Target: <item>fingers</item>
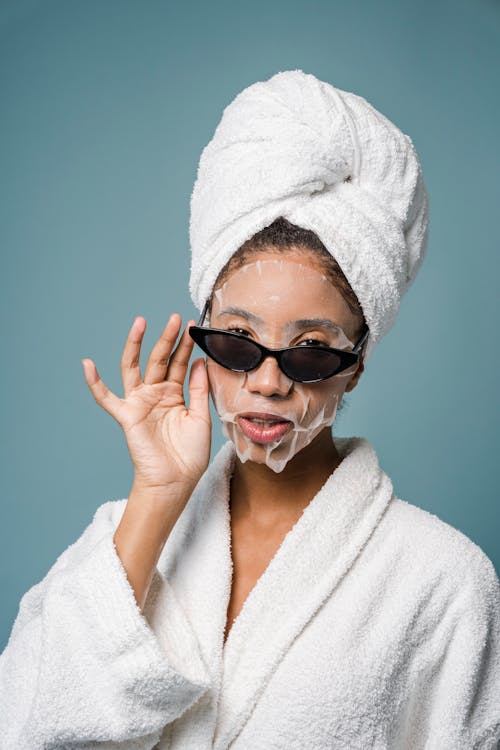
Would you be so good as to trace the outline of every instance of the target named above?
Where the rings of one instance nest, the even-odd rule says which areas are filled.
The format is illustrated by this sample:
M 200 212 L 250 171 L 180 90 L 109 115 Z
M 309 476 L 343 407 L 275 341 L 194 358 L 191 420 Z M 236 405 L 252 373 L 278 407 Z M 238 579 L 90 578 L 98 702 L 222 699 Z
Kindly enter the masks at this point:
M 152 384 L 166 381 L 178 383 L 182 388 L 185 379 L 189 360 L 195 343 L 189 334 L 189 327 L 197 322 L 193 320 L 189 320 L 174 350 L 174 346 L 182 326 L 182 317 L 177 313 L 172 313 L 160 337 L 153 348 L 147 363 L 144 379 L 144 384 Z
M 183 334 L 170 358 L 167 371 L 166 378 L 169 382 L 175 382 L 183 386 L 187 371 L 189 361 L 194 345 L 194 341 L 189 334 L 189 327 L 197 322 L 193 320 L 189 320 L 184 330 Z
M 127 397 L 131 390 L 135 387 L 141 384 L 142 380 L 140 370 L 140 349 L 146 326 L 146 322 L 144 318 L 140 316 L 135 318 L 134 322 L 131 327 L 124 348 L 121 361 L 121 371 L 125 397 Z
M 203 358 L 197 359 L 192 363 L 189 378 L 189 412 L 193 415 L 210 421 L 209 400 L 209 386 L 205 363 Z
M 161 382 L 165 380 L 170 356 L 182 324 L 181 316 L 177 313 L 172 313 L 160 337 L 152 350 L 148 360 L 144 379 L 144 383 L 149 384 Z
M 109 390 L 100 377 L 96 367 L 92 359 L 81 359 L 84 372 L 85 379 L 97 403 L 119 422 L 119 415 L 122 402 L 118 397 Z

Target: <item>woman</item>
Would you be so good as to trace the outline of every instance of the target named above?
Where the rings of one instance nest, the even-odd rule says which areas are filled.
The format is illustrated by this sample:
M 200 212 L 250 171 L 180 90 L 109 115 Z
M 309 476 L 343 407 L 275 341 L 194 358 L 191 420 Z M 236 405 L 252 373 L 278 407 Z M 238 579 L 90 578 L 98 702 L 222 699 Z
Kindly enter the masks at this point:
M 143 377 L 138 364 L 146 320 L 138 316 L 129 333 L 122 356 L 123 399 L 108 391 L 91 359 L 83 360 L 86 381 L 97 402 L 123 427 L 135 471 L 129 498 L 102 504 L 82 536 L 60 556 L 45 578 L 24 595 L 10 640 L 0 660 L 0 695 L 4 713 L 0 748 L 66 748 L 70 747 L 220 749 L 315 748 L 494 749 L 500 738 L 500 585 L 491 561 L 472 540 L 431 514 L 394 496 L 390 479 L 381 469 L 372 445 L 363 438 L 333 438 L 331 428 L 344 393 L 357 385 L 370 349 L 392 323 L 400 298 L 418 269 L 425 244 L 425 199 L 420 180 L 389 176 L 405 232 L 392 232 L 390 218 L 368 201 L 368 217 L 385 228 L 384 254 L 376 252 L 380 236 L 353 220 L 345 202 L 349 187 L 359 188 L 359 160 L 344 174 L 340 191 L 306 178 L 307 190 L 285 214 L 275 210 L 289 178 L 291 202 L 297 199 L 297 174 L 276 171 L 275 194 L 271 174 L 252 195 L 252 181 L 244 168 L 245 126 L 225 127 L 241 106 L 260 148 L 251 150 L 251 165 L 260 162 L 263 126 L 274 134 L 275 116 L 264 126 L 250 106 L 255 92 L 288 116 L 301 84 L 300 115 L 310 111 L 303 102 L 318 93 L 318 79 L 292 70 L 248 89 L 226 113 L 201 165 L 193 196 L 191 293 L 202 314 L 197 325 L 173 313 L 150 355 Z M 237 161 L 246 176 L 246 191 L 233 191 L 236 252 L 228 239 L 228 215 L 222 212 L 237 171 L 219 168 L 239 135 Z M 320 235 L 310 227 L 321 223 L 323 199 L 335 210 L 339 195 L 344 202 L 344 234 L 336 234 L 336 258 L 326 225 Z M 211 433 L 210 394 L 228 439 L 209 466 Z M 189 408 L 184 401 L 183 388 L 195 340 L 207 357 L 194 360 L 188 378 Z M 405 138 L 403 160 L 408 166 L 414 154 Z M 349 232 L 356 240 L 356 249 L 347 254 Z M 381 176 L 378 184 L 386 203 L 389 196 Z M 367 144 L 358 116 L 359 143 Z M 321 90 L 338 101 L 339 91 Z M 204 212 L 204 197 L 216 196 Z M 259 211 L 275 211 L 271 222 Z M 254 176 L 260 185 L 262 163 Z

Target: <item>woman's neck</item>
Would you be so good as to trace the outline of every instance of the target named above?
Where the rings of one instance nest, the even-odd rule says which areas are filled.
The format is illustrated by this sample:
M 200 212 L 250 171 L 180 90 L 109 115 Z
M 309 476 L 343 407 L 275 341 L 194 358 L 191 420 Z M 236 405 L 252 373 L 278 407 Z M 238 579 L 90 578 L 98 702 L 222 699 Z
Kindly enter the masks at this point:
M 281 473 L 276 473 L 266 465 L 248 461 L 243 463 L 236 457 L 230 488 L 230 505 L 232 517 L 253 522 L 264 527 L 270 527 L 275 523 L 297 518 L 302 512 L 340 463 L 341 459 L 334 444 L 330 427 L 326 427 L 314 440 L 291 459 Z

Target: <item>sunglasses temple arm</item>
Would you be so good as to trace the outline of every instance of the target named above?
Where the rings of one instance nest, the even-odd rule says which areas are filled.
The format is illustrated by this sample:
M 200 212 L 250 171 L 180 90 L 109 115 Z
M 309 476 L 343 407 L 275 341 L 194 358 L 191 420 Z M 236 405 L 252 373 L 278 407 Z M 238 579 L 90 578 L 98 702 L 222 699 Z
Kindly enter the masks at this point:
M 198 323 L 198 327 L 202 327 L 206 313 L 208 306 L 209 300 L 207 299 L 204 306 Z
M 363 345 L 369 334 L 369 328 L 367 327 L 365 332 L 352 351 L 354 352 L 352 353 L 358 353 L 361 348 Z

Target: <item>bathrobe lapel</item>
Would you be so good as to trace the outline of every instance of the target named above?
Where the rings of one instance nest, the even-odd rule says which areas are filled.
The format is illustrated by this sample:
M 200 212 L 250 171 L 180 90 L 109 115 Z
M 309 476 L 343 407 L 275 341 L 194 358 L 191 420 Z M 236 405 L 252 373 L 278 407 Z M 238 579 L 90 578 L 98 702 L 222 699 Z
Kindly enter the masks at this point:
M 222 649 L 227 609 L 231 592 L 232 576 L 231 539 L 229 505 L 229 488 L 235 454 L 233 444 L 227 440 L 214 458 L 200 480 L 170 535 L 156 567 L 183 612 L 188 626 L 184 632 L 183 638 L 187 639 L 186 647 L 191 654 L 199 654 L 205 670 L 206 678 L 217 695 L 222 675 Z M 163 607 L 164 617 L 169 621 L 174 616 Z M 177 622 L 181 622 L 181 616 L 176 616 Z
M 189 512 L 181 517 L 168 557 L 163 562 L 164 570 L 184 609 L 196 635 L 203 660 L 218 698 L 217 720 L 213 747 L 218 750 L 228 747 L 241 731 L 269 680 L 293 642 L 347 573 L 379 522 L 393 496 L 391 479 L 379 468 L 376 452 L 365 438 L 333 438 L 343 460 L 309 504 L 288 534 L 245 602 L 231 629 L 224 648 L 223 638 L 232 580 L 232 566 L 230 545 L 229 485 L 235 455 L 232 442 L 225 443 L 201 480 L 189 502 Z

